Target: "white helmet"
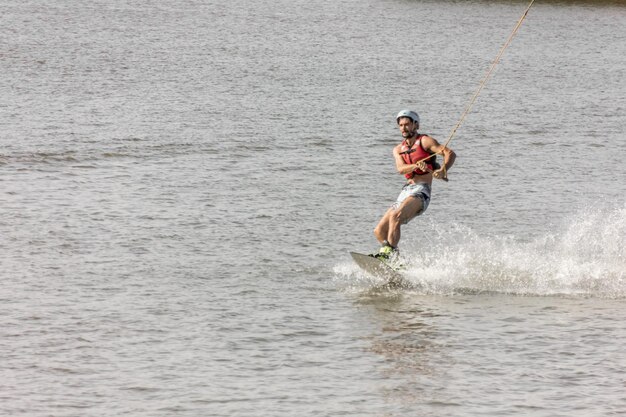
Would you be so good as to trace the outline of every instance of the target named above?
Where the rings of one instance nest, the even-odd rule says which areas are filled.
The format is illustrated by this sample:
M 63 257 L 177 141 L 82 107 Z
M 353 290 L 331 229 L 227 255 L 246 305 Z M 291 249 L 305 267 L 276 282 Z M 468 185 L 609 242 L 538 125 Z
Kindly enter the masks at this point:
M 409 118 L 414 122 L 419 123 L 420 122 L 419 115 L 415 112 L 411 110 L 401 110 L 398 114 L 396 118 L 396 119 L 399 124 L 399 119 L 403 117 L 405 117 Z

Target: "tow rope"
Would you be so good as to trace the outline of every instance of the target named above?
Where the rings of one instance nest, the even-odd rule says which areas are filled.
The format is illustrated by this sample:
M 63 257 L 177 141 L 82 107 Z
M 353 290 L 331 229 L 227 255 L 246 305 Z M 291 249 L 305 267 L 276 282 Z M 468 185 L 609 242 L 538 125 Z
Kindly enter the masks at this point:
M 531 0 L 521 17 L 519 19 L 508 38 L 502 47 L 485 75 L 481 81 L 477 90 L 469 102 L 456 125 L 452 130 L 447 140 L 444 145 L 444 150 L 448 146 L 458 129 L 464 121 L 491 75 L 502 56 L 521 26 L 527 15 L 535 0 Z M 442 179 L 447 179 L 447 173 L 444 160 L 443 169 L 444 174 Z M 425 158 L 417 162 L 424 161 L 429 158 Z M 435 153 L 440 155 L 442 151 Z

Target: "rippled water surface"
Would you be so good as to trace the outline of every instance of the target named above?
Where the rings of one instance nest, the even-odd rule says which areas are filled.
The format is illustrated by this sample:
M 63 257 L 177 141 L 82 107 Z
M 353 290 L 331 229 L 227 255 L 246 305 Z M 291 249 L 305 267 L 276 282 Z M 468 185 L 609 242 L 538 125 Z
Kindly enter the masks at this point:
M 585 416 L 626 415 L 626 198 L 626 86 L 626 8 L 619 2 L 537 2 L 450 145 L 459 154 L 448 183 L 436 182 L 428 212 L 404 227 L 401 249 L 413 289 L 380 290 L 381 279 L 364 274 L 351 261 L 347 251 L 376 251 L 372 228 L 402 187 L 402 177 L 395 173 L 390 150 L 399 139 L 393 115 L 407 106 L 420 112 L 423 132 L 445 141 L 527 4 L 523 2 L 377 1 L 162 1 L 6 1 L 0 19 L 0 70 L 0 320 L 0 414 L 14 416 Z

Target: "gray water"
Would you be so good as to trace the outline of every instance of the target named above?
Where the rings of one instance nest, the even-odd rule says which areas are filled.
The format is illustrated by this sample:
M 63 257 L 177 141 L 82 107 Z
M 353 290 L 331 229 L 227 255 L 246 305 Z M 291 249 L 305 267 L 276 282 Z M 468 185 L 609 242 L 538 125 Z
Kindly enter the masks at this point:
M 0 21 L 0 320 L 0 416 L 617 416 L 626 414 L 626 165 L 626 30 L 626 8 L 619 2 L 537 2 L 450 145 L 459 154 L 448 183 L 436 182 L 429 211 L 405 227 L 400 246 L 414 290 L 379 291 L 380 279 L 363 274 L 351 261 L 347 251 L 376 251 L 372 228 L 400 190 L 403 178 L 394 172 L 391 149 L 399 139 L 393 116 L 402 108 L 416 109 L 422 117 L 421 131 L 445 141 L 527 3 L 514 1 L 476 2 L 378 0 L 316 1 L 22 1 L 4 1 Z

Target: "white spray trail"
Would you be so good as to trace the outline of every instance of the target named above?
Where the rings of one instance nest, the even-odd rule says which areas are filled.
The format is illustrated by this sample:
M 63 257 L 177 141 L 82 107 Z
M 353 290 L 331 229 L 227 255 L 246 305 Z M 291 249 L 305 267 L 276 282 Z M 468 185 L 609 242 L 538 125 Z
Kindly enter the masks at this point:
M 608 298 L 626 298 L 626 207 L 610 210 L 590 210 L 581 213 L 569 220 L 561 230 L 547 233 L 525 242 L 515 237 L 483 237 L 470 230 L 457 225 L 435 235 L 433 245 L 412 250 L 410 241 L 403 246 L 403 254 L 409 262 L 404 276 L 422 288 L 419 292 L 433 294 L 448 294 L 462 292 L 489 292 L 539 296 L 562 295 Z M 342 275 L 361 276 L 355 268 L 349 267 L 335 267 L 335 272 Z

